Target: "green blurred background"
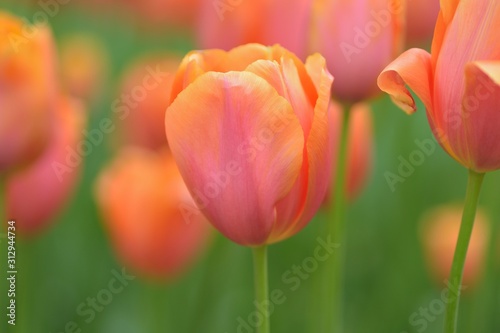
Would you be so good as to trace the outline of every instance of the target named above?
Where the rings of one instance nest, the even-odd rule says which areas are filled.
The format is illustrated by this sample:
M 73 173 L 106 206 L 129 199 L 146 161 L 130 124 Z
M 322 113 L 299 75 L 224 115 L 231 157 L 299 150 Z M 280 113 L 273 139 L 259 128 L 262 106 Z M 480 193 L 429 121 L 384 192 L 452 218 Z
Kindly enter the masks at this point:
M 7 326 L 5 316 L 0 320 L 0 332 L 47 333 L 80 332 L 76 329 L 65 330 L 68 322 L 75 322 L 81 332 L 112 333 L 165 332 L 220 333 L 237 332 L 238 317 L 247 318 L 253 311 L 253 277 L 251 251 L 216 235 L 199 261 L 178 280 L 163 284 L 134 279 L 89 323 L 75 311 L 78 306 L 107 286 L 115 270 L 121 272 L 122 266 L 115 258 L 93 197 L 93 184 L 100 170 L 114 156 L 110 146 L 111 137 L 106 137 L 107 142 L 95 147 L 84 163 L 83 177 L 70 202 L 59 215 L 56 223 L 38 237 L 30 240 L 19 239 L 17 244 L 19 305 L 17 311 L 18 326 L 13 330 Z M 397 173 L 399 155 L 407 158 L 417 147 L 414 141 L 432 137 L 423 109 L 409 118 L 384 96 L 373 102 L 375 129 L 375 160 L 368 184 L 360 197 L 349 208 L 347 226 L 345 288 L 345 333 L 365 333 L 442 332 L 444 311 L 433 319 L 424 330 L 410 323 L 410 316 L 439 297 L 446 285 L 438 285 L 430 278 L 425 265 L 418 234 L 420 217 L 428 209 L 440 204 L 463 201 L 468 173 L 439 148 L 402 183 L 398 183 L 393 193 L 383 176 L 386 171 Z M 111 58 L 110 78 L 99 99 L 90 104 L 88 129 L 97 128 L 100 120 L 111 115 L 111 102 L 119 96 L 117 84 L 123 70 L 137 57 L 156 51 L 170 50 L 183 54 L 196 47 L 190 34 L 177 29 L 163 28 L 147 29 L 122 15 L 107 15 L 69 5 L 49 21 L 58 42 L 68 34 L 84 32 L 92 34 L 106 45 Z M 320 212 L 304 231 L 288 240 L 270 247 L 270 289 L 282 289 L 287 300 L 276 308 L 271 318 L 273 332 L 307 332 L 311 308 L 314 272 L 294 292 L 282 279 L 283 273 L 313 254 L 321 224 L 325 222 L 325 214 Z M 469 288 L 462 299 L 460 312 L 461 332 L 500 332 L 500 264 L 497 258 L 489 257 L 486 273 L 477 286 Z M 498 244 L 500 213 L 500 173 L 487 174 L 480 202 L 490 217 L 493 228 L 491 241 Z M 2 0 L 1 8 L 29 18 L 38 8 L 10 0 Z M 5 294 L 1 292 L 2 314 L 5 308 Z M 5 239 L 1 239 L 2 259 L 5 252 Z M 2 281 L 6 271 L 2 265 Z

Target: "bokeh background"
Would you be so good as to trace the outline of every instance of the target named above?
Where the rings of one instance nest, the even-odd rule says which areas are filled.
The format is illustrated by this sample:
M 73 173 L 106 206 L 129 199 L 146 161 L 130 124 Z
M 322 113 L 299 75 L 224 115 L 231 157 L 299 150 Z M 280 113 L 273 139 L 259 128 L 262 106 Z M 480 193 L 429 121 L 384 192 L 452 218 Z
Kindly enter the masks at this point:
M 39 333 L 67 332 L 67 322 L 75 322 L 81 332 L 138 333 L 177 332 L 208 333 L 237 332 L 239 317 L 246 318 L 253 310 L 253 276 L 251 251 L 233 243 L 214 232 L 209 244 L 195 263 L 176 280 L 163 282 L 136 277 L 101 310 L 89 324 L 76 311 L 78 306 L 107 286 L 115 271 L 121 272 L 123 267 L 113 250 L 93 194 L 95 181 L 100 171 L 115 155 L 113 132 L 85 158 L 81 180 L 55 222 L 42 233 L 30 239 L 17 238 L 19 304 L 15 331 L 7 325 L 3 316 L 0 323 L 0 331 Z M 430 208 L 446 203 L 461 203 L 464 197 L 467 177 L 467 171 L 438 148 L 392 191 L 385 177 L 386 172 L 397 173 L 401 156 L 406 159 L 418 148 L 414 141 L 432 138 L 422 104 L 418 104 L 421 111 L 410 117 L 397 109 L 385 95 L 372 101 L 374 122 L 374 163 L 366 186 L 359 197 L 349 206 L 347 228 L 345 285 L 345 333 L 364 332 L 379 333 L 441 332 L 444 319 L 444 310 L 427 320 L 425 329 L 410 322 L 411 316 L 439 298 L 445 284 L 436 282 L 431 276 L 426 265 L 419 236 L 421 216 Z M 112 103 L 120 95 L 119 86 L 123 71 L 138 58 L 166 51 L 183 55 L 197 46 L 193 32 L 184 27 L 162 23 L 154 23 L 121 6 L 108 6 L 106 2 L 74 0 L 64 5 L 50 21 L 58 45 L 68 36 L 77 33 L 89 34 L 103 44 L 108 55 L 107 73 L 99 86 L 99 94 L 87 103 L 88 120 L 87 129 L 98 128 L 100 120 L 112 116 Z M 486 257 L 487 267 L 476 284 L 467 288 L 461 303 L 461 332 L 500 332 L 500 251 L 498 247 L 500 232 L 500 173 L 491 173 L 486 177 L 480 203 L 491 221 L 490 239 L 485 240 L 490 251 Z M 283 274 L 312 254 L 317 244 L 316 239 L 326 217 L 321 211 L 304 231 L 281 243 L 271 246 L 269 254 L 270 288 L 284 290 L 287 300 L 276 308 L 271 318 L 273 332 L 308 332 L 314 281 L 314 272 L 293 292 L 282 278 Z M 35 2 L 2 0 L 0 8 L 30 20 L 41 6 Z M 5 277 L 4 261 L 5 239 L 0 239 L 2 251 L 2 281 Z M 3 292 L 0 301 L 5 310 L 5 297 Z

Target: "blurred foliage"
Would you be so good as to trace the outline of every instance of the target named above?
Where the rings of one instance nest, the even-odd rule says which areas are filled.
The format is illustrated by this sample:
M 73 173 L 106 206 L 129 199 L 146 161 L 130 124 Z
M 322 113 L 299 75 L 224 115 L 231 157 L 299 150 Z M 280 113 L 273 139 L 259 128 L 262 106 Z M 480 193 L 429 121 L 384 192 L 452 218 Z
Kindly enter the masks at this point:
M 16 332 L 45 333 L 65 332 L 67 322 L 74 321 L 82 332 L 156 333 L 161 332 L 221 333 L 236 332 L 239 317 L 246 318 L 253 310 L 253 279 L 251 251 L 216 235 L 203 257 L 180 280 L 163 284 L 135 278 L 89 323 L 75 311 L 78 306 L 107 286 L 115 269 L 119 273 L 122 268 L 113 253 L 93 198 L 93 183 L 99 171 L 113 156 L 110 144 L 112 137 L 108 136 L 105 143 L 95 147 L 85 161 L 82 179 L 71 200 L 54 225 L 37 238 L 29 240 L 18 239 L 18 283 L 20 302 Z M 418 236 L 418 219 L 426 209 L 442 203 L 460 202 L 464 199 L 467 171 L 436 146 L 436 151 L 392 192 L 384 176 L 385 171 L 397 173 L 399 155 L 407 158 L 417 147 L 414 141 L 432 137 L 422 105 L 419 112 L 410 118 L 400 111 L 384 96 L 373 102 L 375 125 L 375 162 L 370 181 L 362 195 L 349 209 L 347 233 L 347 261 L 345 285 L 345 332 L 396 333 L 409 332 L 441 332 L 444 319 L 444 312 L 428 323 L 430 327 L 419 331 L 420 326 L 412 326 L 408 318 L 438 297 L 445 285 L 436 286 L 426 272 Z M 100 99 L 89 106 L 89 129 L 97 128 L 101 118 L 111 116 L 111 102 L 118 97 L 117 87 L 121 71 L 138 56 L 152 52 L 168 50 L 183 54 L 196 47 L 189 33 L 167 28 L 146 29 L 121 15 L 101 15 L 96 9 L 87 11 L 69 5 L 49 20 L 57 40 L 73 32 L 86 32 L 94 35 L 108 47 L 111 57 L 111 78 Z M 283 289 L 287 299 L 285 303 L 276 307 L 271 319 L 273 332 L 307 332 L 308 311 L 314 277 L 303 280 L 298 290 L 290 292 L 290 285 L 283 281 L 282 274 L 313 254 L 320 226 L 326 219 L 321 212 L 302 233 L 270 248 L 270 289 Z M 500 332 L 500 319 L 497 313 L 500 306 L 500 265 L 497 257 L 491 260 L 483 284 L 467 290 L 461 304 L 461 332 Z M 491 240 L 498 243 L 500 214 L 499 196 L 500 173 L 487 174 L 481 201 L 495 227 Z M 31 17 L 38 7 L 2 0 L 1 7 L 21 16 Z M 7 332 L 6 319 L 1 318 L 0 331 Z M 2 294 L 1 307 L 6 306 Z

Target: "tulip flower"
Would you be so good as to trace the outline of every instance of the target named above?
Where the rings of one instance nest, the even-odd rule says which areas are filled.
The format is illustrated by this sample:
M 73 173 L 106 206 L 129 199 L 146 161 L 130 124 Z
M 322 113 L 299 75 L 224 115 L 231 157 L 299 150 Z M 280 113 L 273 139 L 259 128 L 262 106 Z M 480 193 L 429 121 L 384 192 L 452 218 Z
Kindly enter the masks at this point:
M 11 173 L 7 179 L 6 208 L 8 217 L 16 220 L 17 231 L 28 236 L 37 234 L 50 223 L 68 200 L 78 181 L 81 167 L 72 167 L 67 165 L 68 147 L 75 149 L 83 139 L 82 132 L 85 126 L 85 114 L 81 105 L 77 102 L 65 97 L 61 97 L 55 110 L 55 117 L 48 146 L 34 162 L 24 169 Z
M 404 84 L 407 83 L 424 103 L 431 128 L 443 148 L 456 160 L 469 169 L 469 182 L 461 229 L 450 277 L 453 283 L 460 284 L 479 194 L 485 172 L 500 169 L 500 118 L 497 112 L 500 106 L 500 44 L 496 42 L 498 23 L 500 19 L 500 5 L 499 1 L 479 0 L 443 0 L 435 29 L 431 53 L 418 49 L 411 49 L 404 53 L 384 70 L 378 78 L 379 88 L 390 94 L 394 102 L 406 112 L 410 114 L 416 110 L 414 99 Z M 447 304 L 446 332 L 457 332 L 458 297 Z
M 136 147 L 123 149 L 113 161 L 101 174 L 96 184 L 96 197 L 117 255 L 126 266 L 146 277 L 157 279 L 173 279 L 186 269 L 200 253 L 207 240 L 209 225 L 197 209 L 183 181 L 173 158 L 167 150 L 156 152 Z
M 122 80 L 121 89 L 121 96 L 129 96 L 131 103 L 126 104 L 126 111 L 118 113 L 119 121 L 121 127 L 121 138 L 124 144 L 129 145 L 137 145 L 152 149 L 159 149 L 163 147 L 167 144 L 164 123 L 165 111 L 169 105 L 170 93 L 175 73 L 180 63 L 180 59 L 172 55 L 168 55 L 161 57 L 151 57 L 146 59 L 142 59 L 137 61 L 127 69 Z M 150 73 L 162 71 L 161 77 L 154 76 Z
M 496 144 L 500 139 L 500 119 L 496 111 L 500 102 L 500 44 L 490 42 L 496 35 L 496 23 L 500 18 L 500 3 L 493 1 L 468 1 L 444 1 L 445 6 L 441 9 L 435 32 L 431 54 L 419 49 L 412 49 L 404 53 L 384 70 L 379 78 L 379 87 L 391 95 L 396 104 L 409 114 L 413 113 L 416 109 L 414 100 L 404 84 L 408 84 L 424 103 L 432 130 L 443 147 L 452 157 L 467 168 L 480 172 L 492 171 L 500 168 L 500 145 Z
M 195 51 L 188 54 L 182 62 L 172 88 L 172 103 L 167 110 L 165 123 L 168 141 L 183 177 L 202 211 L 219 231 L 235 242 L 243 245 L 254 246 L 273 243 L 289 237 L 304 227 L 314 215 L 324 197 L 329 178 L 331 163 L 328 116 L 327 111 L 332 78 L 326 69 L 324 60 L 319 54 L 309 57 L 305 65 L 295 56 L 280 46 L 266 47 L 256 44 L 248 44 L 226 52 L 219 50 Z
M 20 19 L 4 12 L 0 11 L 0 170 L 0 174 L 16 168 L 24 166 L 35 159 L 43 151 L 50 137 L 51 111 L 57 103 L 55 82 L 54 49 L 53 41 L 49 28 L 45 26 L 24 26 Z
M 438 0 L 421 0 L 417 1 L 407 1 L 406 20 L 406 45 L 414 45 L 429 41 L 432 37 L 435 25 L 440 8 Z
M 197 30 L 198 42 L 201 48 L 219 48 L 228 50 L 243 44 L 252 43 L 259 43 L 267 45 L 278 43 L 296 54 L 303 60 L 307 53 L 309 30 L 313 0 L 264 0 L 242 1 L 212 0 L 201 0 Z
M 247 44 L 226 52 L 218 49 L 191 52 L 182 61 L 172 87 L 172 102 L 166 112 L 165 122 L 168 142 L 183 177 L 198 206 L 212 224 L 225 236 L 239 244 L 253 247 L 256 285 L 256 300 L 260 305 L 267 300 L 267 245 L 286 239 L 299 231 L 312 219 L 323 200 L 329 182 L 332 163 L 332 133 L 328 119 L 328 108 L 332 78 L 326 68 L 325 60 L 318 54 L 310 56 L 304 65 L 296 56 L 280 46 L 266 47 L 259 44 Z M 266 313 L 259 332 L 269 333 L 269 317 Z
M 331 73 L 335 76 L 336 82 L 332 90 L 334 97 L 344 103 L 353 103 L 368 99 L 378 93 L 376 80 L 381 70 L 393 60 L 401 50 L 404 33 L 404 1 L 398 0 L 326 0 L 315 2 L 314 10 L 311 21 L 311 50 L 320 53 L 325 56 Z
M 71 95 L 84 100 L 92 100 L 96 98 L 102 89 L 105 82 L 109 65 L 109 56 L 105 47 L 97 38 L 90 35 L 82 34 L 75 34 L 66 37 L 61 45 L 61 59 L 60 63 L 63 84 Z
M 461 215 L 461 207 L 453 205 L 447 205 L 434 208 L 424 215 L 421 222 L 421 237 L 425 258 L 430 272 L 439 284 L 446 280 L 450 271 L 452 265 L 454 250 L 456 245 L 460 227 Z M 484 212 L 478 210 L 472 234 L 464 268 L 463 284 L 468 287 L 476 284 L 482 272 L 486 253 L 489 235 L 489 224 Z

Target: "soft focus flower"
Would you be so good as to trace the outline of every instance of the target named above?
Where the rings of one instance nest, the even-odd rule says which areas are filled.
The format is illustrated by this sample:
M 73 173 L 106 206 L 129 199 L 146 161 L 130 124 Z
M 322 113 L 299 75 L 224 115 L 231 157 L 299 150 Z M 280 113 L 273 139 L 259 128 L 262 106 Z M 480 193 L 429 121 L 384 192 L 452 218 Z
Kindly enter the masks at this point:
M 500 168 L 500 86 L 500 44 L 497 37 L 500 19 L 500 2 L 485 0 L 469 0 L 455 1 L 441 1 L 441 8 L 434 36 L 431 54 L 419 49 L 412 49 L 404 53 L 383 71 L 378 80 L 380 88 L 391 95 L 395 103 L 411 115 L 416 109 L 414 99 L 404 84 L 408 84 L 423 102 L 427 110 L 427 115 L 433 132 L 445 150 L 462 165 L 477 172 L 485 172 Z
M 45 26 L 24 26 L 20 19 L 0 11 L 0 173 L 25 164 L 32 161 L 40 154 L 47 144 L 50 131 L 51 117 L 51 111 L 56 105 L 55 55 L 53 41 L 49 28 Z
M 247 44 L 227 52 L 220 50 L 195 51 L 188 54 L 182 62 L 172 88 L 172 103 L 167 110 L 165 122 L 169 145 L 185 181 L 198 206 L 217 229 L 236 243 L 252 246 L 276 242 L 291 236 L 303 228 L 315 214 L 325 196 L 331 173 L 332 153 L 328 109 L 332 77 L 327 71 L 324 58 L 317 54 L 309 57 L 305 65 L 294 55 L 280 46 L 267 47 L 257 44 Z
M 51 135 L 48 146 L 34 162 L 20 171 L 11 173 L 7 179 L 6 206 L 8 217 L 17 220 L 17 230 L 21 233 L 28 235 L 36 234 L 50 223 L 67 201 L 75 187 L 79 176 L 80 166 L 74 168 L 67 165 L 68 147 L 75 149 L 77 145 L 82 139 L 82 131 L 85 126 L 85 112 L 80 104 L 68 98 L 60 98 L 57 106 L 54 111 L 55 116 Z
M 124 264 L 147 277 L 158 278 L 173 278 L 188 266 L 204 247 L 208 236 L 209 226 L 203 216 L 196 208 L 186 188 L 173 159 L 168 151 L 155 152 L 138 148 L 129 148 L 121 151 L 113 162 L 101 174 L 96 185 L 96 196 L 114 247 L 118 256 Z
M 63 84 L 71 95 L 86 100 L 90 100 L 101 92 L 102 88 L 107 76 L 109 57 L 105 46 L 95 37 L 85 34 L 75 34 L 66 37 L 61 46 L 61 71 Z
M 394 59 L 401 50 L 404 32 L 403 26 L 404 18 L 404 1 L 400 0 L 316 0 L 314 8 L 311 36 L 311 51 L 320 52 L 327 60 L 329 70 L 335 77 L 336 83 L 332 90 L 334 97 L 343 102 L 355 103 L 373 96 L 378 92 L 376 80 L 381 70 Z
M 200 15 L 197 28 L 198 42 L 201 48 L 219 48 L 228 50 L 243 44 L 252 43 L 259 43 L 267 45 L 279 44 L 293 52 L 302 59 L 306 57 L 308 42 L 310 17 L 313 0 L 254 0 L 250 1 L 242 0 L 237 1 L 217 0 L 201 0 Z
M 120 105 L 124 112 L 118 112 L 119 122 L 121 125 L 121 141 L 127 145 L 137 145 L 153 149 L 164 147 L 167 143 L 164 124 L 165 112 L 169 105 L 170 93 L 175 73 L 180 63 L 181 59 L 172 55 L 168 55 L 163 57 L 153 57 L 136 61 L 125 73 L 121 87 L 121 96 L 125 102 Z
M 413 45 L 429 41 L 433 34 L 440 7 L 440 0 L 413 0 L 407 1 L 406 20 L 406 45 Z
M 372 168 L 373 156 L 373 124 L 370 106 L 364 103 L 357 103 L 349 110 L 350 114 L 347 163 L 346 188 L 347 198 L 352 201 L 359 195 L 364 186 L 365 186 Z M 333 142 L 333 156 L 338 156 L 338 149 L 340 138 L 340 130 L 343 115 L 342 106 L 332 101 L 330 108 L 330 117 Z M 331 187 L 326 199 L 325 197 L 325 203 L 330 203 L 329 196 L 333 193 Z M 333 174 L 335 174 L 336 162 L 333 162 Z
M 441 283 L 448 278 L 451 268 L 456 245 L 460 228 L 462 213 L 462 207 L 451 205 L 445 205 L 433 209 L 426 213 L 422 219 L 421 224 L 421 238 L 426 262 L 431 273 L 438 283 Z M 482 273 L 489 236 L 489 226 L 487 218 L 481 210 L 478 210 L 467 254 L 464 271 L 463 282 L 464 286 L 474 285 Z

